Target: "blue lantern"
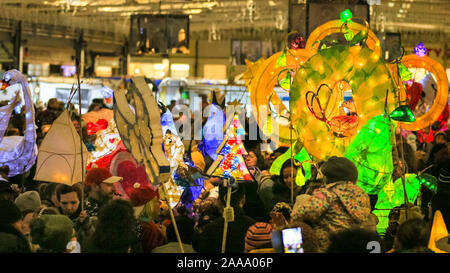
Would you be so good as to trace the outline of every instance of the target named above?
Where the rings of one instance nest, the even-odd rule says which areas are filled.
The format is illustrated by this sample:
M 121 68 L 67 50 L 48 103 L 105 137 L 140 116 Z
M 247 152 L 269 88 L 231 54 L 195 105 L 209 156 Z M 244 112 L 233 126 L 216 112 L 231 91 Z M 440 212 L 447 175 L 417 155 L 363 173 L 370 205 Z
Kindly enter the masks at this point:
M 420 42 L 415 48 L 414 46 L 414 51 L 416 56 L 422 57 L 426 55 L 427 50 L 424 45 Z

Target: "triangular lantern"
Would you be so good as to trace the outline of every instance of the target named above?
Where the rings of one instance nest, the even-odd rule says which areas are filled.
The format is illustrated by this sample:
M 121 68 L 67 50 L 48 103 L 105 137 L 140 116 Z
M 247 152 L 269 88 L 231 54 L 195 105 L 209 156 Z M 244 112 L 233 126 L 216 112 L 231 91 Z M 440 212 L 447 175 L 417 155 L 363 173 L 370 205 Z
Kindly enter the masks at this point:
M 439 240 L 444 238 L 448 236 L 449 234 L 447 230 L 446 225 L 443 219 L 442 213 L 438 210 L 435 213 L 429 241 L 428 248 L 436 253 L 448 253 L 438 248 L 436 244 Z
M 235 113 L 233 118 L 228 127 L 226 133 L 224 140 L 217 151 L 218 156 L 209 169 L 207 173 L 209 175 L 227 178 L 233 178 L 239 181 L 251 181 L 252 179 L 247 167 L 243 156 L 247 154 L 242 142 L 242 137 L 246 134 L 240 122 L 237 114 Z
M 85 146 L 81 141 L 79 136 L 68 114 L 67 110 L 64 110 L 60 116 L 55 120 L 47 134 L 43 140 L 39 150 L 37 161 L 35 180 L 59 183 L 70 185 L 80 182 L 82 182 L 83 172 L 85 172 L 85 168 L 81 166 L 81 149 L 83 149 L 83 162 L 87 163 L 88 152 Z

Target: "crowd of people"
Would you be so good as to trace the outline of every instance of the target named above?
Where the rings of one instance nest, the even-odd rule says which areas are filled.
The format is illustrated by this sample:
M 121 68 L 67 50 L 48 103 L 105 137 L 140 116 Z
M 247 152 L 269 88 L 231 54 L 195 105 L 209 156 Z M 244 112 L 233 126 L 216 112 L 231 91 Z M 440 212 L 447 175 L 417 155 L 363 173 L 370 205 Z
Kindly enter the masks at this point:
M 393 179 L 400 177 L 407 169 L 409 173 L 424 170 L 438 179 L 437 193 L 422 186 L 421 193 L 415 203 L 392 209 L 389 215 L 389 226 L 384 234 L 377 234 L 378 217 L 373 213 L 377 200 L 366 193 L 357 185 L 358 171 L 355 165 L 348 159 L 336 156 L 312 166 L 311 178 L 301 187 L 291 180 L 299 172 L 303 172 L 302 167 L 288 160 L 281 166 L 280 175 L 271 175 L 269 170 L 275 159 L 286 152 L 287 148 L 281 146 L 272 152 L 261 152 L 260 144 L 253 141 L 243 141 L 247 151 L 245 162 L 252 176 L 252 181 L 233 183 L 231 196 L 227 201 L 227 189 L 219 177 L 205 177 L 202 194 L 189 205 L 179 203 L 173 210 L 175 224 L 172 220 L 167 200 L 161 196 L 157 188 L 136 185 L 127 199 L 119 194 L 114 186 L 119 180 L 107 168 L 93 168 L 88 171 L 83 182 L 71 186 L 34 180 L 35 167 L 23 175 L 8 177 L 8 166 L 0 166 L 0 252 L 23 253 L 31 252 L 44 253 L 64 253 L 68 252 L 99 253 L 181 253 L 178 234 L 185 253 L 221 253 L 225 221 L 222 214 L 228 200 L 234 211 L 234 220 L 228 223 L 225 253 L 270 253 L 275 251 L 272 242 L 272 232 L 288 228 L 301 227 L 302 248 L 305 253 L 346 253 L 369 252 L 368 242 L 379 242 L 381 252 L 401 253 L 406 252 L 433 252 L 427 247 L 434 214 L 438 209 L 442 214 L 446 225 L 450 230 L 450 154 L 449 131 L 440 131 L 435 134 L 432 142 L 426 143 L 403 141 L 405 162 L 394 162 L 395 169 Z M 45 108 L 36 108 L 37 142 L 38 147 L 49 128 L 65 107 L 64 103 L 52 98 Z M 213 161 L 206 155 L 198 156 L 197 142 L 186 149 L 187 155 L 197 153 L 191 157 L 201 173 L 205 173 Z M 13 114 L 6 135 L 23 135 L 24 114 Z M 87 129 L 78 115 L 72 110 L 71 117 L 77 132 Z M 93 102 L 88 111 L 95 111 L 107 106 L 100 101 Z M 86 133 L 84 143 L 92 141 Z

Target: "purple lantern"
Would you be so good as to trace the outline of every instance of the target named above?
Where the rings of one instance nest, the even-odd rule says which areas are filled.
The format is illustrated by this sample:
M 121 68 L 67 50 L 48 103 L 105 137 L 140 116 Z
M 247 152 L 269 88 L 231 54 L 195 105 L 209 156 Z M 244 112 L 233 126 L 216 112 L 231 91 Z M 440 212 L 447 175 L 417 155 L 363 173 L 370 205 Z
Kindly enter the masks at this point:
M 421 43 L 419 43 L 415 48 L 414 46 L 414 51 L 417 56 L 421 57 L 426 55 L 427 50 L 423 44 Z

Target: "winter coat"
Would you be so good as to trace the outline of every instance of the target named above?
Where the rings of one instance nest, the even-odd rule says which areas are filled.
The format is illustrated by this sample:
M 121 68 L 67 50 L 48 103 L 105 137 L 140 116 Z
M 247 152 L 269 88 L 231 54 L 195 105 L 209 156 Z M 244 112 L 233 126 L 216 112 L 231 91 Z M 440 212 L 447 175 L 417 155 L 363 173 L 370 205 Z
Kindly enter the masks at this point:
M 222 245 L 222 240 L 224 228 L 224 218 L 220 217 L 205 226 L 202 233 L 194 232 L 193 241 L 192 245 L 195 251 L 199 253 L 221 253 Z M 234 207 L 234 215 L 235 213 L 234 221 L 228 223 L 227 235 L 225 253 L 243 253 L 245 246 L 245 237 L 249 227 L 256 223 L 255 220 L 245 215 L 242 209 Z
M 12 226 L 6 226 L 0 225 L 0 253 L 31 253 L 29 242 L 17 229 Z
M 331 233 L 350 228 L 355 225 L 360 225 L 367 220 L 370 213 L 370 200 L 368 195 L 360 187 L 353 183 L 349 182 L 335 182 L 314 190 L 312 195 L 298 195 L 292 213 L 293 219 L 303 221 L 309 223 L 313 228 L 319 240 L 319 252 L 326 252 L 329 245 L 329 236 Z

